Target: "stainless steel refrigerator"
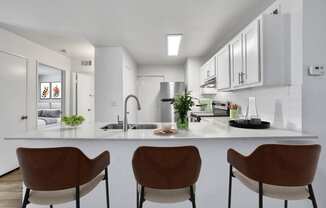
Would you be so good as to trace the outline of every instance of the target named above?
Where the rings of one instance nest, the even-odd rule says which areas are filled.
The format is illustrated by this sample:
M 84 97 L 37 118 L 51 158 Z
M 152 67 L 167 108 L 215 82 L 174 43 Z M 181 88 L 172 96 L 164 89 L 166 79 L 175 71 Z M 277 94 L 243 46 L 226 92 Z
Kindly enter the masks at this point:
M 175 122 L 175 113 L 174 111 L 172 102 L 176 95 L 179 95 L 184 94 L 185 90 L 186 90 L 186 86 L 184 82 L 161 82 L 160 85 L 161 114 L 161 122 Z

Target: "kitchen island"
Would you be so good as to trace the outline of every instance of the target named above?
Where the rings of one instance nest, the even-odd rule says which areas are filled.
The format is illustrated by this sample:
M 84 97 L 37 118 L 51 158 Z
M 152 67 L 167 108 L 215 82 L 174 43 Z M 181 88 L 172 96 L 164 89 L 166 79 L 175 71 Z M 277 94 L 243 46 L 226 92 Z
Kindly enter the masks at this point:
M 167 136 L 162 136 L 154 135 L 152 130 L 130 130 L 126 133 L 121 130 L 105 130 L 100 129 L 107 123 L 97 123 L 93 125 L 85 125 L 74 129 L 70 128 L 58 127 L 49 128 L 41 130 L 28 132 L 24 134 L 7 138 L 7 142 L 13 142 L 25 147 L 52 147 L 69 146 L 78 147 L 90 157 L 94 157 L 104 150 L 110 151 L 111 155 L 111 163 L 109 171 L 111 206 L 117 208 L 136 207 L 136 184 L 132 171 L 131 160 L 133 153 L 137 147 L 146 145 L 153 146 L 173 146 L 194 145 L 199 149 L 202 160 L 202 168 L 198 183 L 196 187 L 197 199 L 197 207 L 209 208 L 212 207 L 227 207 L 228 179 L 228 165 L 226 159 L 226 153 L 229 148 L 233 148 L 247 155 L 259 145 L 269 143 L 302 144 L 318 143 L 317 137 L 312 135 L 294 131 L 279 129 L 255 130 L 241 129 L 230 127 L 225 123 L 191 123 L 188 131 L 178 131 L 177 135 Z M 233 207 L 245 208 L 257 206 L 257 194 L 247 190 L 244 186 L 235 181 L 233 192 Z M 105 207 L 105 188 L 103 183 L 98 186 L 93 192 L 81 199 L 81 207 Z M 282 207 L 284 202 L 277 200 L 265 199 L 265 207 Z M 303 201 L 291 202 L 291 206 L 298 208 L 310 207 L 310 201 Z M 167 206 L 171 207 L 191 207 L 190 201 Z M 168 205 L 154 204 L 146 201 L 144 207 L 165 207 Z M 73 203 L 54 206 L 57 207 L 75 207 Z M 29 205 L 29 207 L 39 207 L 34 205 Z M 158 124 L 159 127 L 164 124 Z

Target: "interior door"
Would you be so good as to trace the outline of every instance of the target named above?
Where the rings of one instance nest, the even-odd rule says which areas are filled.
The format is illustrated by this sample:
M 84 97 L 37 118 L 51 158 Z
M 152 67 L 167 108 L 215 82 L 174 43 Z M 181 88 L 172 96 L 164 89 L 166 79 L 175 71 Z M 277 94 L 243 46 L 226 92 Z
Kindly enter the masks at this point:
M 27 83 L 26 79 L 27 67 L 27 63 L 26 59 L 13 55 L 2 52 L 0 52 L 0 96 L 1 94 L 0 110 L 0 175 L 10 171 L 18 167 L 16 160 L 16 146 L 13 141 L 7 141 L 2 138 L 15 134 L 18 134 L 26 131 L 27 118 L 26 115 L 26 93 Z
M 229 46 L 227 46 L 221 50 L 218 54 L 216 59 L 217 63 L 217 89 L 219 90 L 228 89 L 231 87 L 230 72 L 230 57 Z
M 93 123 L 94 121 L 94 76 L 93 74 L 81 73 L 77 73 L 77 114 L 85 117 L 85 122 L 88 123 Z
M 231 60 L 232 78 L 232 85 L 233 87 L 237 87 L 242 85 L 242 81 L 241 77 L 243 72 L 243 50 L 242 39 L 242 35 L 238 35 L 230 44 L 231 50 Z
M 256 21 L 250 25 L 245 29 L 243 33 L 244 49 L 244 64 L 245 68 L 244 81 L 245 84 L 254 84 L 260 82 L 260 50 L 260 21 Z
M 139 76 L 138 79 L 138 95 L 142 109 L 138 113 L 138 121 L 141 122 L 160 122 L 160 83 L 164 81 L 164 76 Z

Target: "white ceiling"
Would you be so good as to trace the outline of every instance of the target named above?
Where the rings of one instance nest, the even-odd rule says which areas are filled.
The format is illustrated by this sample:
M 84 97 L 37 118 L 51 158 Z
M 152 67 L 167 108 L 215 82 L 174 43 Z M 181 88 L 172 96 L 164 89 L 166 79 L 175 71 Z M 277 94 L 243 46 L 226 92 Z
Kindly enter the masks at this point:
M 1 0 L 0 7 L 0 26 L 55 50 L 67 49 L 68 55 L 75 57 L 90 58 L 95 54 L 93 46 L 122 46 L 128 49 L 138 64 L 149 64 L 184 63 L 185 57 L 196 56 L 203 56 L 210 52 L 219 43 L 223 42 L 234 34 L 275 0 L 143 0 L 57 0 L 53 1 L 37 0 L 22 1 L 18 0 Z M 180 57 L 167 57 L 166 35 L 170 33 L 183 33 L 184 37 L 180 49 Z

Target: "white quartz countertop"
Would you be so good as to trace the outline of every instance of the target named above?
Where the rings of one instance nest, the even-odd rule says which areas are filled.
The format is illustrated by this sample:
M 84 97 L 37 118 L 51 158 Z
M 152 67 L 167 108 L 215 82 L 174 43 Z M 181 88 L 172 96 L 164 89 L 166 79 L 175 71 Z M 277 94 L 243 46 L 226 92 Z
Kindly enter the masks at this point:
M 105 130 L 99 129 L 109 123 L 86 124 L 77 128 L 57 127 L 51 127 L 27 132 L 23 134 L 12 136 L 4 138 L 10 140 L 41 140 L 45 139 L 50 140 L 50 139 L 59 140 L 113 140 L 208 140 L 231 139 L 317 139 L 317 136 L 304 133 L 303 132 L 272 128 L 263 130 L 244 129 L 229 127 L 226 119 L 221 119 L 217 122 L 213 122 L 191 123 L 190 124 L 189 130 L 179 130 L 175 135 L 169 136 L 159 136 L 154 134 L 152 130 L 129 130 L 128 132 L 124 132 L 121 130 Z M 157 123 L 159 127 L 167 124 Z

